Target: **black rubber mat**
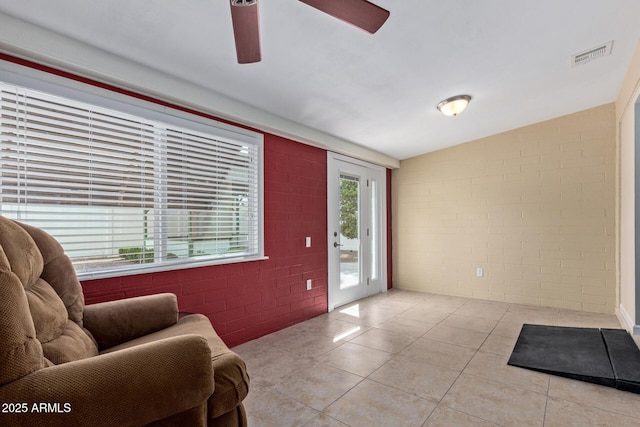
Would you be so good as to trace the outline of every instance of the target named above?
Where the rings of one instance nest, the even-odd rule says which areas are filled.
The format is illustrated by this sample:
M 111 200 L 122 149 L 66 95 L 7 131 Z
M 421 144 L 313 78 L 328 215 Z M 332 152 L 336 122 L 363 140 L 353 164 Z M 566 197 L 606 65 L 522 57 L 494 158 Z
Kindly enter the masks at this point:
M 607 386 L 615 387 L 616 382 L 606 346 L 599 329 L 591 328 L 575 328 L 524 324 L 508 363 L 510 365 Z
M 602 329 L 601 332 L 607 347 L 611 364 L 613 369 L 616 380 L 616 388 L 640 394 L 640 351 L 632 338 L 627 331 L 619 329 Z
M 640 394 L 640 350 L 628 332 L 622 329 L 606 329 L 562 327 L 524 324 L 508 363 L 507 364 L 551 374 L 607 386 Z

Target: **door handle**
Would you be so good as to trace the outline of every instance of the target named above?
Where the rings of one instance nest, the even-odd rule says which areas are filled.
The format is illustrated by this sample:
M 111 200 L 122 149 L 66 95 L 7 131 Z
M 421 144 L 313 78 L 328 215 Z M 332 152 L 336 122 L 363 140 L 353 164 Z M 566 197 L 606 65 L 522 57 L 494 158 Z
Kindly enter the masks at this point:
M 340 247 L 344 245 L 340 244 L 336 243 L 338 242 L 334 242 L 333 247 L 334 245 L 334 248 Z

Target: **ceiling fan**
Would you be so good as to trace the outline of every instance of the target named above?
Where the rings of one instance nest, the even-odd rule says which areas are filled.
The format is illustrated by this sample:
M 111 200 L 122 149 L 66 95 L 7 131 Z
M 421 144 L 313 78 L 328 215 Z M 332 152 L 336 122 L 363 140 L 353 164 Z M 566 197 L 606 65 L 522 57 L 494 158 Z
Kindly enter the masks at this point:
M 260 62 L 261 56 L 259 29 L 258 0 L 230 0 L 232 20 L 238 64 Z M 373 34 L 382 26 L 389 16 L 390 12 L 366 0 L 298 0 L 345 22 L 353 25 Z

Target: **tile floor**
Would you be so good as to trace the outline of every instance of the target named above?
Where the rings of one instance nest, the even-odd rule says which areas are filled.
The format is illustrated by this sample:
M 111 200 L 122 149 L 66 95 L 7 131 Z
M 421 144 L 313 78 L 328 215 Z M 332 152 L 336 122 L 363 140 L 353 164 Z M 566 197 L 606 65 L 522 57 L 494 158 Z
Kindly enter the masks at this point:
M 411 426 L 563 426 L 640 426 L 640 395 L 539 373 L 506 365 L 523 323 L 591 327 L 620 327 L 615 316 L 393 290 L 345 306 L 323 315 L 234 348 L 246 360 L 252 381 L 250 394 L 245 401 L 250 427 L 318 426 L 383 426 L 388 427 Z

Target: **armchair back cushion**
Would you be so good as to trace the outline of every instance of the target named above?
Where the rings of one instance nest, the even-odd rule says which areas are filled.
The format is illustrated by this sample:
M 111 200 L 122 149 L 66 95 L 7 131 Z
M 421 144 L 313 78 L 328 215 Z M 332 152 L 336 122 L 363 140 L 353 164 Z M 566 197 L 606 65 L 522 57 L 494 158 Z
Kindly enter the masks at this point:
M 4 297 L 0 302 L 0 359 L 7 361 L 0 366 L 0 385 L 8 383 L 43 367 L 91 357 L 98 354 L 98 347 L 92 336 L 83 326 L 84 297 L 71 262 L 58 242 L 42 230 L 0 216 L 0 288 Z

